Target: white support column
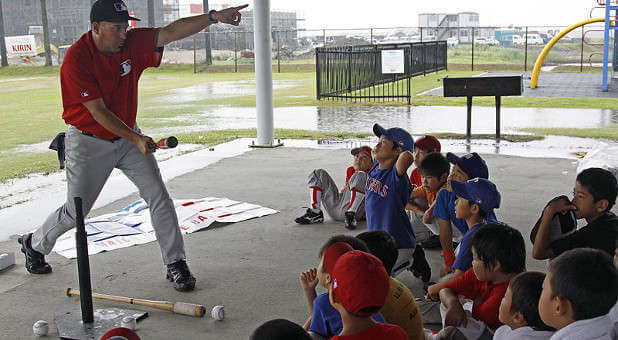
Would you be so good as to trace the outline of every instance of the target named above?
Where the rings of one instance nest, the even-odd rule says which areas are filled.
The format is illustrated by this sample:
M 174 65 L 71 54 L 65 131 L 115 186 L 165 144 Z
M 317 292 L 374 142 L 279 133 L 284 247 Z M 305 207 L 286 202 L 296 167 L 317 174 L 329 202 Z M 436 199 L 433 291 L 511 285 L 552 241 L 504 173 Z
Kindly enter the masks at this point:
M 254 0 L 253 18 L 254 22 L 254 44 L 255 66 L 256 88 L 257 128 L 257 146 L 270 146 L 273 144 L 274 134 L 273 109 L 272 61 L 270 5 L 270 0 Z

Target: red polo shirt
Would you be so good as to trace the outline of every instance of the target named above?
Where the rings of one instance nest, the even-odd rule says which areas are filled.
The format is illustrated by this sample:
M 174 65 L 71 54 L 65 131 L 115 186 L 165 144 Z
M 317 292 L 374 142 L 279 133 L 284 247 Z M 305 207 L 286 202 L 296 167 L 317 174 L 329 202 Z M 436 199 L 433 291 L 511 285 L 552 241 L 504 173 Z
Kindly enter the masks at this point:
M 493 330 L 502 325 L 498 317 L 501 301 L 505 294 L 509 284 L 509 281 L 496 284 L 490 284 L 486 281 L 479 281 L 476 277 L 473 268 L 471 268 L 454 280 L 447 284 L 444 288 L 450 288 L 456 293 L 474 301 L 472 311 L 473 318 L 482 321 Z
M 157 28 L 140 28 L 127 31 L 127 38 L 121 51 L 107 56 L 98 51 L 94 44 L 91 31 L 87 32 L 67 50 L 61 69 L 61 87 L 64 111 L 62 116 L 66 123 L 74 126 L 79 130 L 91 133 L 101 138 L 110 139 L 117 137 L 95 121 L 91 114 L 82 103 L 97 99 L 102 98 L 107 108 L 117 116 L 128 126 L 132 128 L 136 121 L 138 92 L 138 82 L 143 70 L 149 67 L 158 67 L 161 61 L 162 53 L 156 51 L 155 39 Z

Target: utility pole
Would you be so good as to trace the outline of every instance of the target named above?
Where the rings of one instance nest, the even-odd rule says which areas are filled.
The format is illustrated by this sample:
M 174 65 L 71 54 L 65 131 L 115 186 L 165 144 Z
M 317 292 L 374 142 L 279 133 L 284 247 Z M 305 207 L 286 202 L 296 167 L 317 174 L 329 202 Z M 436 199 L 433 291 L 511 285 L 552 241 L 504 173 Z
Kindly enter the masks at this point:
M 48 26 L 48 22 L 46 6 L 46 0 L 40 0 L 43 30 L 44 41 L 44 45 L 46 57 L 46 61 L 45 66 L 50 66 L 52 65 L 50 45 L 49 36 Z
M 2 0 L 0 0 L 0 52 L 1 66 L 4 67 L 8 66 L 7 52 L 6 47 L 4 36 L 5 36 L 4 28 L 4 24 L 2 10 Z
M 154 0 L 149 0 L 147 1 L 148 11 L 148 27 L 155 27 L 155 21 L 154 4 Z
M 212 62 L 212 57 L 210 33 L 210 27 L 206 27 L 205 30 L 205 42 L 206 64 L 211 66 Z M 209 5 L 208 0 L 203 0 L 203 13 L 208 13 L 209 11 Z

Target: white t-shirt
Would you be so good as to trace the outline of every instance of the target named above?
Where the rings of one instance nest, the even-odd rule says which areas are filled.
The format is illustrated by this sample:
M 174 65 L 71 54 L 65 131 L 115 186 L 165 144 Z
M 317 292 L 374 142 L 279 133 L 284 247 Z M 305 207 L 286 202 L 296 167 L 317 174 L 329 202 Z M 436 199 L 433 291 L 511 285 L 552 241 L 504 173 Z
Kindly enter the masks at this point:
M 507 325 L 502 325 L 495 331 L 493 339 L 496 340 L 517 340 L 521 339 L 526 340 L 546 340 L 550 338 L 554 333 L 553 331 L 537 331 L 532 328 L 528 326 L 518 328 L 514 330 Z
M 550 339 L 553 340 L 578 340 L 582 339 L 597 340 L 615 340 L 616 338 L 614 323 L 608 314 L 591 319 L 579 320 L 557 331 Z

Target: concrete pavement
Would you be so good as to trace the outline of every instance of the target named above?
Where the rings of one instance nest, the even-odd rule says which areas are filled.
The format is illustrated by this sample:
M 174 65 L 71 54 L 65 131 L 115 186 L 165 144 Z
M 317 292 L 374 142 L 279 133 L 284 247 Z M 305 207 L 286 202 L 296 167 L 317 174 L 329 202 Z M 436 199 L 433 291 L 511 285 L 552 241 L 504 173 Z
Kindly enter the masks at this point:
M 247 339 L 252 330 L 265 321 L 275 318 L 286 318 L 302 324 L 309 314 L 298 281 L 299 272 L 318 265 L 317 250 L 331 235 L 348 232 L 341 223 L 328 220 L 322 225 L 298 226 L 292 220 L 304 212 L 308 197 L 306 178 L 309 171 L 318 166 L 327 170 L 343 185 L 346 168 L 351 160 L 350 151 L 295 148 L 278 148 L 269 150 L 260 149 L 220 161 L 205 168 L 175 178 L 167 184 L 173 198 L 193 198 L 216 196 L 253 203 L 280 210 L 278 214 L 218 227 L 184 236 L 189 265 L 198 280 L 196 290 L 188 293 L 177 293 L 165 279 L 158 244 L 152 243 L 95 255 L 90 258 L 93 291 L 109 294 L 160 300 L 192 302 L 205 305 L 208 313 L 214 305 L 225 305 L 226 320 L 219 322 L 208 317 L 195 318 L 138 306 L 129 306 L 149 312 L 150 316 L 138 324 L 138 334 L 144 339 Z M 52 275 L 36 276 L 26 273 L 17 243 L 15 238 L 0 244 L 2 251 L 14 251 L 18 262 L 16 266 L 0 274 L 0 294 L 3 306 L 0 311 L 1 339 L 32 339 L 32 324 L 41 318 L 50 322 L 50 337 L 57 336 L 53 319 L 55 315 L 71 312 L 79 316 L 79 299 L 65 296 L 66 287 L 78 288 L 76 262 L 52 253 L 47 259 L 54 269 Z M 490 168 L 490 179 L 496 183 L 503 196 L 502 206 L 497 212 L 498 218 L 522 231 L 530 255 L 529 232 L 545 203 L 557 194 L 570 193 L 574 183 L 576 164 L 574 160 L 526 158 L 483 154 Z M 398 277 L 417 297 L 422 294 L 421 282 L 407 271 Z M 137 199 L 135 194 L 91 212 L 92 216 L 114 211 Z M 439 251 L 427 251 L 436 280 L 440 262 Z M 94 299 L 94 308 L 130 308 L 122 304 Z M 530 270 L 545 270 L 545 262 L 533 260 L 529 255 L 527 262 Z M 365 230 L 367 226 L 362 222 L 354 235 Z

